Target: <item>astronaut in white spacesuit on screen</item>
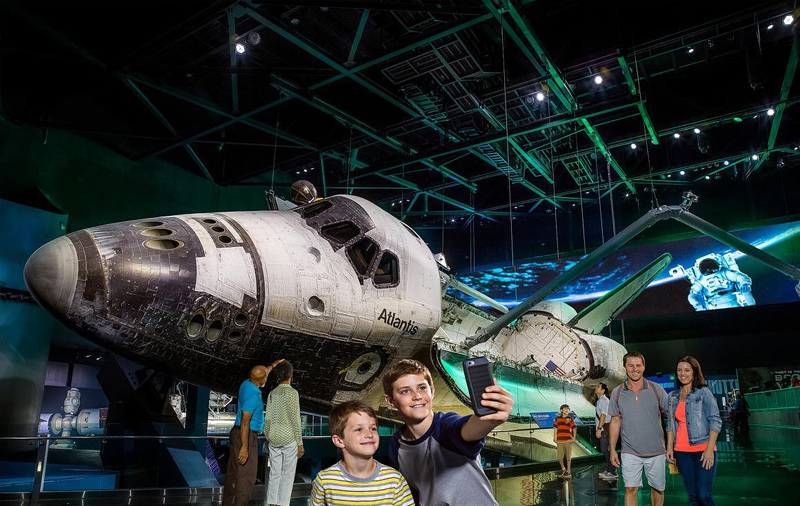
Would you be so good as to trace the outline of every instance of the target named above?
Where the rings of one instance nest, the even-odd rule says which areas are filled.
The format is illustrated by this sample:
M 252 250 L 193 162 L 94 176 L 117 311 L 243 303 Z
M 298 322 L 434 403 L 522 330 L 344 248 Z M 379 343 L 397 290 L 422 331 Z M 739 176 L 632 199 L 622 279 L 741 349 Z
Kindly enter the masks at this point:
M 687 298 L 690 304 L 698 311 L 755 305 L 755 301 L 751 292 L 752 279 L 740 271 L 732 253 L 721 255 L 713 253 L 697 259 L 694 266 L 687 270 L 680 265 L 670 270 L 672 276 L 685 276 L 692 284 Z

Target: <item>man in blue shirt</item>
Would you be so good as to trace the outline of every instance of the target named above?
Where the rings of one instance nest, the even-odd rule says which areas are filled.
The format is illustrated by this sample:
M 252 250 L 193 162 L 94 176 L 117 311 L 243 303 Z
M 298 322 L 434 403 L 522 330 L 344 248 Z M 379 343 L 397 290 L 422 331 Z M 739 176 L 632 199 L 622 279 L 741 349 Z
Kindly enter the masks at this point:
M 255 484 L 258 465 L 257 454 L 257 437 L 264 427 L 264 405 L 260 389 L 265 386 L 269 372 L 283 360 L 279 360 L 268 366 L 258 365 L 252 368 L 248 379 L 241 384 L 238 394 L 238 407 L 237 416 L 233 427 L 230 432 L 229 445 L 230 450 L 223 496 L 223 506 L 247 506 Z

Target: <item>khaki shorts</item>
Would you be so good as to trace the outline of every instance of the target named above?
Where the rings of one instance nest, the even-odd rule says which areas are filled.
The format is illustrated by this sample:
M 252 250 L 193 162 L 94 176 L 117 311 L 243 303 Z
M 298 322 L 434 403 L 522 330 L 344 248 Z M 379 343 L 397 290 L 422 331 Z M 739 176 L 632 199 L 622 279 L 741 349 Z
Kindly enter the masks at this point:
M 644 471 L 651 488 L 664 492 L 666 484 L 666 459 L 664 454 L 648 457 L 642 457 L 629 453 L 621 453 L 621 460 L 622 476 L 625 487 L 635 487 L 637 488 L 642 486 L 642 472 Z
M 566 456 L 566 460 L 571 460 L 571 455 L 572 441 L 567 442 L 557 442 L 557 460 L 561 461 L 560 460 Z

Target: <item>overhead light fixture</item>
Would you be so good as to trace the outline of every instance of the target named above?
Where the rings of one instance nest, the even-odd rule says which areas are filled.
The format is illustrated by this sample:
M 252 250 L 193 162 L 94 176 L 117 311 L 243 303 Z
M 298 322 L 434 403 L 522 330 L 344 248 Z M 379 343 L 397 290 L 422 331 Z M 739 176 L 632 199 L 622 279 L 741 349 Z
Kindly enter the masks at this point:
M 687 54 L 692 54 L 694 52 L 694 48 L 689 47 L 687 51 L 689 53 Z
M 752 158 L 753 161 L 757 161 L 759 158 L 760 157 L 756 154 L 753 154 L 751 158 Z
M 783 23 L 786 27 L 787 26 L 791 25 L 794 21 L 794 16 L 790 14 L 787 14 L 783 19 Z
M 774 28 L 774 24 L 772 23 L 771 23 L 765 28 L 768 30 L 772 30 Z
M 637 146 L 636 143 L 631 143 L 630 147 L 631 147 L 632 150 L 636 150 Z
M 603 80 L 602 76 L 598 75 L 594 78 L 595 85 L 596 84 L 600 85 L 603 81 Z
M 254 46 L 259 44 L 261 42 L 261 38 L 259 33 L 257 32 L 250 32 L 252 33 L 248 34 L 247 39 L 248 43 Z
M 537 92 L 536 95 L 536 100 L 542 102 L 540 101 L 544 101 L 545 97 L 544 93 L 540 92 Z
M 684 176 L 686 174 L 685 170 L 682 170 L 678 173 L 682 176 Z
M 680 133 L 677 133 L 677 132 L 673 134 L 673 136 L 675 139 L 679 139 L 680 137 Z
M 743 122 L 743 119 L 740 117 L 733 117 L 733 121 L 739 123 Z
M 706 181 L 707 180 L 710 180 L 710 176 L 706 175 L 708 176 L 705 176 Z
M 700 129 L 698 128 L 694 128 L 693 131 L 696 134 L 700 134 Z
M 240 54 L 244 54 L 246 50 L 244 44 L 237 42 L 235 45 L 235 49 L 236 53 Z
M 726 160 L 723 163 L 723 165 L 728 166 L 730 162 Z
M 769 108 L 767 111 L 767 115 L 769 116 L 773 116 L 775 114 L 775 110 L 773 108 Z

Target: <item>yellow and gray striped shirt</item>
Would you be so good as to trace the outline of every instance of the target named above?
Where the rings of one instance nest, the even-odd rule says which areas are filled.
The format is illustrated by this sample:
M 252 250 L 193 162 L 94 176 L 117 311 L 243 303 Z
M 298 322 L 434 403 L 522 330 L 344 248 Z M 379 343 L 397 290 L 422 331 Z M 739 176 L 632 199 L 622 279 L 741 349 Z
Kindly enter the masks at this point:
M 299 446 L 303 445 L 300 420 L 299 395 L 297 391 L 288 384 L 280 384 L 269 393 L 266 409 L 264 432 L 270 445 L 274 447 L 282 447 L 294 442 Z
M 414 506 L 414 501 L 408 485 L 403 476 L 395 469 L 376 462 L 376 469 L 372 476 L 365 478 L 358 478 L 351 475 L 345 470 L 341 461 L 336 464 L 318 473 L 313 483 L 311 495 L 308 502 L 308 506 L 360 505 L 367 506 Z

